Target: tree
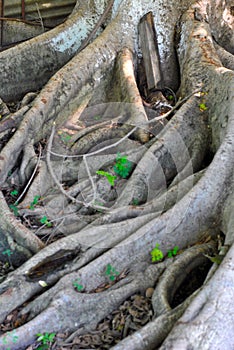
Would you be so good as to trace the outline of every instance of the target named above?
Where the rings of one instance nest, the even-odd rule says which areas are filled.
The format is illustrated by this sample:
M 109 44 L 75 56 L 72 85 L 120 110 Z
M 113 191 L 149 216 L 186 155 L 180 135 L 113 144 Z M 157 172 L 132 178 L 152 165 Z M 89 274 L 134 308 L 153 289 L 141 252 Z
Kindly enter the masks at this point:
M 102 1 L 78 2 L 69 19 L 62 25 L 42 35 L 1 53 L 0 58 L 2 120 L 0 125 L 2 149 L 0 155 L 1 188 L 0 217 L 1 261 L 9 261 L 16 267 L 0 285 L 1 323 L 14 308 L 22 307 L 20 315 L 28 315 L 25 323 L 16 329 L 17 343 L 13 337 L 2 348 L 21 349 L 32 343 L 37 333 L 69 331 L 78 334 L 95 328 L 96 324 L 132 294 L 155 286 L 152 301 L 155 314 L 154 320 L 115 346 L 114 349 L 203 349 L 233 348 L 233 277 L 233 181 L 234 155 L 233 72 L 234 64 L 233 7 L 229 1 L 167 1 L 155 2 L 143 0 Z M 171 119 L 167 123 L 164 116 L 151 109 L 148 113 L 155 123 L 149 121 L 137 85 L 134 71 L 141 53 L 138 43 L 138 25 L 141 18 L 148 10 L 154 13 L 164 86 L 176 90 L 181 99 L 167 114 Z M 218 255 L 225 255 L 221 265 L 213 265 L 205 284 L 181 304 L 172 309 L 171 303 L 175 291 L 195 267 L 201 265 L 217 252 L 217 235 L 225 235 Z M 152 264 L 150 254 L 158 242 L 162 255 L 177 245 L 181 251 L 177 257 Z M 21 99 L 27 92 L 41 90 L 23 98 L 17 111 L 10 112 L 5 102 Z M 115 283 L 108 289 L 98 292 L 98 287 L 106 281 L 106 273 Z M 12 209 L 20 215 L 22 222 L 15 217 L 7 204 L 10 192 L 14 198 Z M 46 244 L 45 235 L 57 236 L 54 242 Z M 34 227 L 41 220 L 43 226 L 35 231 Z M 0 339 L 2 345 L 7 336 L 3 334 Z M 25 218 L 30 220 L 31 228 L 27 226 Z

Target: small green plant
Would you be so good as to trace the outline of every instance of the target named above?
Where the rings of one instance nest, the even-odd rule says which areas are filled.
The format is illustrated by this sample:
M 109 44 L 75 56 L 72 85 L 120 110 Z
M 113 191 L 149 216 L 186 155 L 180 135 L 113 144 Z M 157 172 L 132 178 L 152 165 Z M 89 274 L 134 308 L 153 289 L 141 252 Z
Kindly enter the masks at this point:
M 202 103 L 200 103 L 199 106 L 200 111 L 206 111 L 208 108 L 204 102 Z
M 155 248 L 151 251 L 152 262 L 155 262 L 160 261 L 164 258 L 164 254 L 163 253 L 159 248 L 159 244 L 156 244 Z
M 4 255 L 7 255 L 9 257 L 14 253 L 9 249 L 7 249 L 1 253 Z
M 99 115 L 95 116 L 94 115 L 94 120 L 100 120 L 101 118 L 101 116 Z
M 132 168 L 132 164 L 127 158 L 127 156 L 121 156 L 120 152 L 119 154 L 118 152 L 116 159 L 116 161 L 114 167 L 114 172 L 118 175 L 123 178 L 127 178 L 129 175 Z
M 59 130 L 58 133 L 59 136 L 60 134 L 60 137 L 62 141 L 62 142 L 66 143 L 70 141 L 71 137 L 72 136 L 67 133 L 61 130 Z
M 18 216 L 19 214 L 19 210 L 17 206 L 18 206 L 18 202 L 13 203 L 15 204 L 10 204 L 9 207 L 13 212 L 15 216 Z
M 46 227 L 51 227 L 52 225 L 52 223 L 48 221 L 47 217 L 45 216 L 44 216 L 40 219 L 40 223 L 43 223 L 41 224 L 48 226 Z
M 176 246 L 171 250 L 168 250 L 167 254 L 168 258 L 172 258 L 172 257 L 177 255 L 179 248 L 180 247 Z
M 63 134 L 61 137 L 63 142 L 65 142 L 65 143 L 69 141 L 70 141 L 71 137 L 71 135 L 67 134 Z
M 33 200 L 30 204 L 29 208 L 32 210 L 34 210 L 36 205 L 37 205 L 40 198 L 40 195 L 36 195 Z
M 10 267 L 10 266 L 12 267 L 11 255 L 14 253 L 9 249 L 5 249 L 2 253 L 2 254 L 7 256 L 8 260 L 7 264 L 6 262 L 6 267 Z
M 50 345 L 54 342 L 54 340 L 56 333 L 47 333 L 43 334 L 39 333 L 35 335 L 38 337 L 37 340 L 39 342 L 41 342 L 41 345 L 36 349 L 39 350 L 44 350 L 49 349 Z
M 16 190 L 14 190 L 10 192 L 11 196 L 13 196 L 14 197 L 18 195 L 18 190 L 14 189 Z
M 79 283 L 80 279 L 79 278 L 73 282 L 73 286 L 75 287 L 78 292 L 79 290 L 79 292 L 83 290 L 84 287 L 82 287 L 84 286 Z
M 114 281 L 119 274 L 119 273 L 111 264 L 107 264 L 105 274 L 110 280 L 110 281 Z
M 95 172 L 97 173 L 96 174 L 106 177 L 106 178 L 112 187 L 113 185 L 114 187 L 114 181 L 115 183 L 116 176 L 113 175 L 108 172 L 102 171 L 103 170 L 99 170 Z
M 134 198 L 132 200 L 132 204 L 133 206 L 137 206 L 139 204 L 139 200 Z

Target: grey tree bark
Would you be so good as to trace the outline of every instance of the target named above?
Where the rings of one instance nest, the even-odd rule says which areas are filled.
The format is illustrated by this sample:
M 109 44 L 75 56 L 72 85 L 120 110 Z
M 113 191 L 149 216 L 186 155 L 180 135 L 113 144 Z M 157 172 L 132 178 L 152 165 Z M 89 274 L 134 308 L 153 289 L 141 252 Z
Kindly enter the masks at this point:
M 120 342 L 112 349 L 234 349 L 233 302 L 233 200 L 234 138 L 233 7 L 229 1 L 205 0 L 198 1 L 166 1 L 128 0 L 110 2 L 97 0 L 85 3 L 79 0 L 69 19 L 62 26 L 0 54 L 1 98 L 1 121 L 0 184 L 2 190 L 0 200 L 0 261 L 13 264 L 14 268 L 0 283 L 0 323 L 18 307 L 24 323 L 15 329 L 14 338 L 7 334 L 0 335 L 1 349 L 24 349 L 34 342 L 37 333 L 68 331 L 77 335 L 93 330 L 100 321 L 135 292 L 145 293 L 146 288 L 154 287 L 152 299 L 155 318 L 145 326 Z M 141 17 L 149 11 L 153 11 L 164 83 L 167 88 L 177 90 L 178 103 L 166 114 L 145 107 L 137 85 L 136 72 L 142 54 L 138 36 L 138 25 Z M 224 258 L 220 265 L 214 264 L 202 286 L 177 307 L 171 307 L 174 295 L 191 271 L 217 253 Z M 152 264 L 150 253 L 157 242 L 164 255 L 175 246 L 179 246 L 180 255 Z M 118 152 L 126 156 L 132 167 L 126 179 L 113 171 Z M 92 35 L 92 42 L 84 48 L 79 45 L 90 40 L 89 34 L 106 8 L 104 27 Z M 119 270 L 120 277 L 108 285 L 106 269 L 109 264 Z M 18 110 L 11 113 L 5 102 L 21 98 L 26 92 L 38 90 L 18 102 Z M 14 188 L 20 191 L 12 207 L 19 217 L 14 216 L 7 203 Z M 73 286 L 78 280 L 82 291 L 77 291 Z M 106 177 L 97 174 L 98 169 L 107 173 Z M 217 248 L 217 239 L 221 235 L 223 240 Z M 109 289 L 99 289 L 105 282 Z M 39 227 L 41 217 L 44 225 Z

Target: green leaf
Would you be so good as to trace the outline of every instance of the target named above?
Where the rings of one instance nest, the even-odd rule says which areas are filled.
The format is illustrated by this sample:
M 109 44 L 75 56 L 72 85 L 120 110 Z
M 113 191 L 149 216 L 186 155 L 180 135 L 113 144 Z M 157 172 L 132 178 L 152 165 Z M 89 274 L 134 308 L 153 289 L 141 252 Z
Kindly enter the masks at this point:
M 17 206 L 18 205 L 10 204 L 9 207 L 13 212 L 15 216 L 18 216 L 19 214 Z
M 111 264 L 107 264 L 105 273 L 107 277 L 108 276 L 110 280 L 110 281 L 114 281 L 116 277 L 120 274 Z
M 167 254 L 168 256 L 168 258 L 172 258 L 173 256 L 173 251 L 171 250 L 169 250 Z
M 40 220 L 41 223 L 46 225 L 47 227 L 51 227 L 52 225 L 53 224 L 49 222 L 46 216 L 43 216 Z
M 111 186 L 114 186 L 114 181 L 115 183 L 116 176 L 111 175 L 107 174 L 106 177 L 109 182 Z
M 39 348 L 38 346 L 36 350 L 45 350 L 49 349 L 49 345 L 47 344 L 43 344 L 45 345 L 40 345 Z
M 106 269 L 105 275 L 106 273 L 106 275 L 110 275 L 110 274 L 112 270 L 112 266 L 109 264 L 107 264 Z
M 133 206 L 137 206 L 139 204 L 139 200 L 134 198 L 133 197 L 132 204 Z
M 173 255 L 176 255 L 179 249 L 178 245 L 177 247 L 176 245 L 173 249 Z
M 206 105 L 204 104 L 206 103 L 200 103 L 199 106 L 200 110 L 203 111 L 207 110 L 208 109 Z
M 14 190 L 9 193 L 13 196 L 19 195 L 18 194 L 18 190 L 14 189 L 16 190 Z
M 40 333 L 36 334 L 37 338 L 38 336 L 37 340 L 38 342 L 43 340 L 44 339 L 44 335 Z
M 113 168 L 116 174 L 117 174 L 123 178 L 127 178 L 128 177 L 130 172 L 132 168 L 132 164 L 127 158 L 127 156 L 122 156 L 120 155 L 122 154 L 118 153 L 116 158 L 116 162 Z
M 30 209 L 33 210 L 34 210 L 34 206 L 37 205 L 40 198 L 40 195 L 36 195 L 33 200 L 30 204 Z
M 162 260 L 164 257 L 164 255 L 162 251 L 158 248 L 159 246 L 159 244 L 156 244 L 155 248 L 151 251 L 152 262 L 156 262 Z
M 43 216 L 40 220 L 40 221 L 42 224 L 46 224 L 48 221 L 47 217 L 45 216 Z
M 112 187 L 113 185 L 114 187 L 114 181 L 115 183 L 116 176 L 113 175 L 107 172 L 101 170 L 97 170 L 99 171 L 96 171 L 96 174 L 106 177 L 106 178 Z
M 73 282 L 73 286 L 78 290 L 76 291 L 80 291 L 84 288 L 83 285 L 82 286 L 79 282 L 80 279 L 78 279 Z
M 14 253 L 9 249 L 7 249 L 1 253 L 4 255 L 7 255 L 9 257 Z
M 49 336 L 49 341 L 52 342 L 53 342 L 55 337 L 56 333 L 50 333 Z

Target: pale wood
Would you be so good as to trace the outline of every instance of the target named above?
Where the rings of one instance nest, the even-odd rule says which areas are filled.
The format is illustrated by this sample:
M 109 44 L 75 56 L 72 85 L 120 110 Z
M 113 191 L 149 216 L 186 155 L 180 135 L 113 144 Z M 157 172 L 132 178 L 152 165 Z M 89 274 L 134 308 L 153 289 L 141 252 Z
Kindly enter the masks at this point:
M 139 25 L 139 30 L 140 42 L 143 58 L 146 76 L 147 82 L 148 90 L 156 89 L 160 89 L 163 87 L 162 80 L 162 76 L 160 68 L 160 60 L 158 50 L 156 32 L 154 25 L 153 16 L 151 11 L 141 18 Z

